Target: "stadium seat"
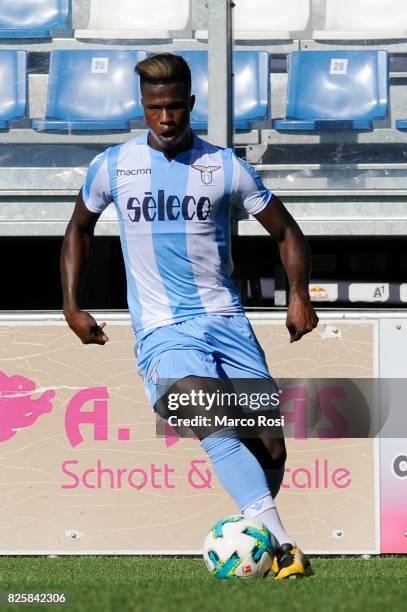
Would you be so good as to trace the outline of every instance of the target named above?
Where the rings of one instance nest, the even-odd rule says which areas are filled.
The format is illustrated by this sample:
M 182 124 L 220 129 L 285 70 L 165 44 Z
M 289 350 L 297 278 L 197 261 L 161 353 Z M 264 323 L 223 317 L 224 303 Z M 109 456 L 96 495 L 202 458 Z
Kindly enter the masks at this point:
M 354 40 L 407 38 L 407 3 L 403 0 L 325 0 L 325 22 L 322 30 L 313 31 L 314 40 Z
M 9 121 L 23 118 L 26 113 L 27 83 L 26 61 L 27 55 L 25 51 L 0 50 L 0 129 L 8 129 L 9 125 Z
M 278 130 L 315 130 L 338 129 L 368 130 L 373 128 L 373 120 L 385 118 L 388 111 L 388 78 L 387 55 L 386 51 L 316 51 L 294 52 L 290 55 L 289 68 L 286 119 L 273 121 L 273 125 Z
M 250 129 L 255 121 L 266 120 L 269 116 L 269 65 L 267 52 L 243 51 L 235 51 L 234 56 L 234 129 Z M 192 75 L 192 91 L 196 96 L 196 102 L 191 115 L 191 126 L 196 129 L 207 129 L 208 123 L 208 56 L 206 51 L 176 51 L 185 58 L 190 66 Z
M 46 119 L 32 120 L 33 129 L 42 130 L 126 130 L 130 128 L 129 121 L 143 118 L 143 111 L 140 100 L 139 80 L 134 70 L 136 63 L 147 56 L 145 52 L 135 51 L 85 50 L 87 51 L 55 51 L 51 52 Z
M 77 39 L 149 39 L 172 38 L 174 32 L 178 36 L 191 37 L 192 32 L 190 24 L 191 15 L 190 6 L 190 0 L 91 0 L 89 21 L 87 29 L 78 29 L 74 32 Z
M 69 11 L 69 0 L 0 0 L 0 38 L 51 38 L 51 31 L 63 29 L 68 27 Z
M 233 16 L 234 36 L 235 40 L 288 40 L 302 38 L 302 33 L 306 30 L 310 17 L 310 0 L 234 0 L 235 7 Z M 208 35 L 207 30 L 199 30 L 195 32 L 195 37 L 199 39 L 207 39 Z

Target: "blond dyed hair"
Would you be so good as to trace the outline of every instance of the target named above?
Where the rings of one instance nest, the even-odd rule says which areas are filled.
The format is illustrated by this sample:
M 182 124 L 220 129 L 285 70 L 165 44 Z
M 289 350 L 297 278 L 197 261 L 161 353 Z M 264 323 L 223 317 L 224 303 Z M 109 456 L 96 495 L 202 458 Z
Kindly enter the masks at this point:
M 184 82 L 190 89 L 191 85 L 191 74 L 190 69 L 186 61 L 180 56 L 169 53 L 161 53 L 147 58 L 141 61 L 136 65 L 135 70 L 140 75 L 141 86 L 145 83 L 156 85 L 161 84 L 167 84 L 177 82 Z

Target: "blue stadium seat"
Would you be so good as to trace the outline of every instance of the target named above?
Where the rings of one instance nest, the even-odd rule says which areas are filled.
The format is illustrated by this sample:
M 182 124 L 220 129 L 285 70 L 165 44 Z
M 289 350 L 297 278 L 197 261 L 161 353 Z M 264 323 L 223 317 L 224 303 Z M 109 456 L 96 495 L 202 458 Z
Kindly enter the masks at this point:
M 134 51 L 88 50 L 84 51 L 55 51 L 51 53 L 46 119 L 32 120 L 33 129 L 58 131 L 77 130 L 130 130 L 130 121 L 141 119 L 143 114 L 140 98 L 139 80 L 134 70 L 135 64 L 146 57 L 146 52 Z
M 0 0 L 0 38 L 50 38 L 52 31 L 67 28 L 69 17 L 69 0 Z
M 234 129 L 250 129 L 254 122 L 264 120 L 269 117 L 269 60 L 267 52 L 244 51 L 235 51 L 234 59 Z M 196 129 L 207 129 L 208 123 L 208 56 L 206 51 L 176 51 L 184 57 L 190 66 L 192 75 L 192 91 L 196 96 L 196 103 L 191 115 L 191 126 Z
M 276 130 L 320 130 L 339 129 L 368 130 L 373 129 L 373 120 L 385 118 L 388 111 L 388 72 L 387 55 L 385 51 L 315 51 L 293 52 L 290 57 L 289 70 L 286 119 L 272 122 Z
M 399 119 L 397 120 L 396 121 L 396 128 L 402 130 L 403 130 L 407 129 L 407 119 Z
M 27 55 L 25 51 L 0 50 L 0 129 L 8 129 L 9 125 L 9 121 L 23 118 L 26 113 L 27 83 L 26 62 Z

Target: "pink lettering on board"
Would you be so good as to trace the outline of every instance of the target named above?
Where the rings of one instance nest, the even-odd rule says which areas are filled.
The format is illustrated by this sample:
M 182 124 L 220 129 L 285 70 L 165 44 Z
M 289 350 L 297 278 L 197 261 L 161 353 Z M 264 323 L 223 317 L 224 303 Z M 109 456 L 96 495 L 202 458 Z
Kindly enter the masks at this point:
M 70 444 L 74 447 L 83 442 L 83 438 L 80 431 L 80 425 L 85 423 L 93 425 L 93 440 L 108 440 L 108 400 L 109 396 L 107 387 L 91 387 L 83 389 L 74 395 L 69 402 L 65 414 L 65 428 Z M 82 410 L 87 403 L 93 403 L 93 410 Z

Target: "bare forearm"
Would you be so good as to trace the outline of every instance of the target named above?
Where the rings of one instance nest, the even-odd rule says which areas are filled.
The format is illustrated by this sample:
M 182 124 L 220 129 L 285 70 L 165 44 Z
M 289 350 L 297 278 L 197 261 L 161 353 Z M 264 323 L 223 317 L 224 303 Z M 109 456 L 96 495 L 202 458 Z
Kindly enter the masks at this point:
M 280 256 L 288 278 L 290 294 L 294 292 L 302 295 L 306 298 L 309 298 L 309 281 L 311 257 L 308 242 L 296 224 L 287 228 L 284 233 L 284 238 L 279 244 Z
M 265 210 L 255 216 L 278 243 L 281 259 L 287 274 L 290 289 L 286 323 L 290 336 L 290 342 L 295 342 L 316 327 L 318 323 L 318 318 L 311 304 L 309 294 L 310 252 L 307 241 L 298 225 L 278 198 L 274 194 L 271 202 Z
M 93 232 L 85 232 L 76 226 L 71 222 L 68 226 L 62 248 L 61 252 L 60 265 L 63 294 L 63 308 L 65 313 L 73 312 L 79 309 L 80 292 L 86 273 L 91 247 L 93 236 Z
M 88 210 L 84 203 L 81 190 L 77 197 L 74 210 L 66 231 L 62 247 L 60 261 L 61 278 L 63 291 L 63 307 L 66 320 L 69 326 L 84 344 L 95 344 L 104 345 L 109 339 L 103 330 L 107 322 L 98 323 L 88 312 L 81 310 L 79 306 L 80 292 L 87 270 L 94 230 L 99 214 L 93 213 Z

